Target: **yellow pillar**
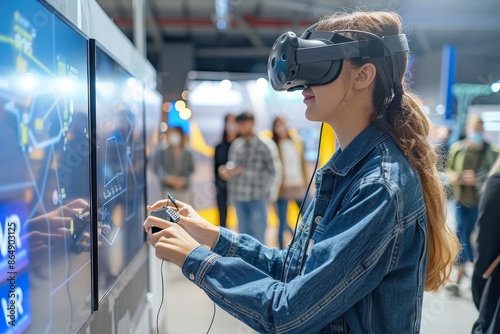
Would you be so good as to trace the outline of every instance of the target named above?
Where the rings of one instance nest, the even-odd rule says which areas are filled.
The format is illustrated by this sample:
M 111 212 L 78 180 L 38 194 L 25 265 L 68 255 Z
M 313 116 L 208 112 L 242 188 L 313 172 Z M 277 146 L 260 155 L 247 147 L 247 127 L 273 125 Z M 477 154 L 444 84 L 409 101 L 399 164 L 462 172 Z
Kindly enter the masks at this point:
M 335 135 L 333 130 L 329 124 L 323 123 L 323 129 L 321 139 L 321 145 L 320 150 L 319 161 L 318 166 L 320 167 L 324 165 L 328 161 L 335 151 Z

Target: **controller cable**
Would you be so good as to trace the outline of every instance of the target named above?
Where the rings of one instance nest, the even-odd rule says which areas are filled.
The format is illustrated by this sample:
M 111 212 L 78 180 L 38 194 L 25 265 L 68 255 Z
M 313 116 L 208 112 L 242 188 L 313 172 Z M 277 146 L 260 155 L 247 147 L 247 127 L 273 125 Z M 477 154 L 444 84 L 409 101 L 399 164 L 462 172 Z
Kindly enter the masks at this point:
M 292 239 L 288 246 L 286 250 L 285 260 L 284 261 L 281 269 L 280 280 L 281 282 L 285 282 L 285 269 L 290 252 L 290 248 L 293 244 L 296 239 L 297 235 L 297 228 L 299 224 L 299 220 L 303 213 L 303 207 L 309 194 L 310 188 L 314 179 L 315 174 L 317 170 L 320 156 L 321 141 L 323 132 L 324 123 L 321 123 L 316 160 L 315 164 L 314 169 L 310 178 L 306 191 L 298 212 L 294 229 Z M 299 235 L 299 240 L 302 233 L 302 229 Z
M 164 302 L 165 285 L 164 281 L 163 268 L 164 260 L 162 260 L 160 268 L 161 278 L 161 300 L 160 305 L 158 309 L 156 320 L 156 326 L 157 334 L 160 334 L 159 327 L 159 318 L 161 309 Z M 216 305 L 214 301 L 213 306 L 213 313 L 211 321 L 208 329 L 206 333 L 206 334 L 210 334 L 209 333 L 211 329 L 215 318 L 216 312 Z M 167 199 L 168 201 L 169 199 L 176 208 L 178 212 L 180 210 L 179 209 L 174 198 L 169 194 L 171 193 L 167 193 Z M 167 204 L 168 206 L 168 202 L 167 200 Z

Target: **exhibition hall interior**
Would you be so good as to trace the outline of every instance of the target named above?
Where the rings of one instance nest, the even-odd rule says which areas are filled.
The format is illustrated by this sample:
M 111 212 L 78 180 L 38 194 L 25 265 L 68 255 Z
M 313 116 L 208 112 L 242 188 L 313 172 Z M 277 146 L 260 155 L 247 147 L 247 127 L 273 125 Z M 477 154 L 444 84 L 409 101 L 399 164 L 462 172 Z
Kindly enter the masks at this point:
M 496 0 L 20 0 L 3 2 L 0 9 L 0 267 L 1 334 L 142 334 L 345 333 L 500 334 L 500 212 L 498 208 L 500 161 L 500 3 Z M 321 89 L 350 84 L 345 75 L 358 68 L 388 73 L 384 79 L 373 71 L 372 86 L 390 82 L 379 112 L 344 147 L 344 125 L 350 107 L 363 104 Z M 408 136 L 409 150 L 397 149 L 398 138 L 422 130 L 403 131 L 409 123 L 408 91 L 416 96 L 425 131 L 416 141 L 425 141 L 426 152 L 419 152 L 419 161 L 434 159 L 428 170 L 418 169 L 408 157 L 421 146 Z M 398 100 L 401 119 L 384 138 L 359 140 Z M 354 22 L 366 13 L 374 18 L 369 23 L 322 32 L 315 23 L 340 12 Z M 402 20 L 401 31 L 391 36 L 360 31 L 381 23 L 377 14 L 388 12 Z M 389 193 L 366 193 L 376 176 L 359 176 L 372 153 Z M 321 96 L 344 107 L 346 115 L 321 118 L 314 113 Z M 447 278 L 430 290 L 425 270 L 440 261 L 448 261 L 440 270 Z M 408 179 L 427 180 L 436 179 L 434 190 L 412 186 Z M 381 245 L 376 242 L 392 222 L 396 227 Z M 401 64 L 403 85 L 396 83 L 396 70 Z M 419 202 L 424 213 L 406 213 Z M 441 252 L 447 243 L 456 245 L 449 254 Z M 394 206 L 394 219 L 382 216 Z M 351 178 L 352 190 L 341 188 Z M 434 239 L 438 228 L 446 238 Z M 396 309 L 387 306 L 399 299 Z M 329 106 L 319 110 L 342 110 Z

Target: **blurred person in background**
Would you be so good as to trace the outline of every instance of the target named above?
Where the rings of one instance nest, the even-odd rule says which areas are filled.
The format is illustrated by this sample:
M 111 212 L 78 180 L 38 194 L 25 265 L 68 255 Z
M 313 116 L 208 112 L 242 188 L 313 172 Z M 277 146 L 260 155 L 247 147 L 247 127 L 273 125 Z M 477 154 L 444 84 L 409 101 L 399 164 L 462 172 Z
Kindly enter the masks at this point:
M 165 135 L 162 135 L 163 140 L 160 144 L 160 148 L 156 153 L 153 159 L 153 169 L 162 182 L 162 192 L 165 197 L 167 193 L 171 193 L 176 199 L 192 202 L 191 177 L 194 171 L 194 161 L 192 152 L 185 146 L 186 139 L 184 135 L 181 127 L 169 127 Z
M 472 334 L 481 334 L 485 333 L 489 334 L 500 333 L 500 156 L 491 170 L 479 202 L 479 211 L 477 223 L 478 233 L 476 247 L 476 259 L 472 279 L 472 293 L 474 302 L 479 311 L 479 316 L 473 327 Z
M 227 114 L 224 118 L 224 128 L 221 142 L 215 146 L 214 161 L 214 176 L 216 191 L 216 197 L 219 216 L 219 225 L 226 228 L 228 202 L 227 175 L 222 170 L 228 161 L 229 148 L 231 144 L 238 135 L 237 130 L 236 117 L 232 114 Z
M 466 138 L 451 145 L 447 163 L 447 170 L 449 182 L 452 186 L 456 207 L 455 211 L 456 225 L 456 232 L 462 247 L 461 253 L 457 260 L 456 284 L 447 286 L 447 289 L 455 295 L 460 295 L 459 287 L 465 272 L 465 267 L 466 263 L 472 263 L 473 259 L 473 252 L 471 244 L 471 234 L 474 228 L 478 213 L 478 204 L 480 195 L 480 191 L 488 173 L 493 165 L 498 155 L 498 149 L 489 143 L 484 138 L 484 134 L 483 123 L 479 115 L 471 115 L 467 121 L 466 128 Z
M 299 138 L 291 133 L 288 128 L 285 117 L 277 117 L 273 120 L 272 127 L 272 137 L 277 146 L 283 170 L 276 206 L 279 220 L 278 237 L 278 244 L 280 249 L 284 249 L 284 233 L 287 232 L 293 236 L 293 231 L 288 223 L 287 214 L 289 200 L 295 200 L 300 209 L 302 200 L 306 195 L 307 181 L 305 157 L 302 143 Z
M 269 143 L 265 143 L 254 134 L 255 119 L 253 113 L 247 111 L 238 115 L 235 120 L 238 126 L 239 137 L 232 142 L 229 151 L 229 161 L 218 169 L 222 178 L 228 180 L 230 202 L 234 204 L 237 216 L 239 232 L 251 235 L 261 242 L 265 243 L 265 233 L 267 225 L 267 206 L 272 194 L 275 175 L 275 165 Z

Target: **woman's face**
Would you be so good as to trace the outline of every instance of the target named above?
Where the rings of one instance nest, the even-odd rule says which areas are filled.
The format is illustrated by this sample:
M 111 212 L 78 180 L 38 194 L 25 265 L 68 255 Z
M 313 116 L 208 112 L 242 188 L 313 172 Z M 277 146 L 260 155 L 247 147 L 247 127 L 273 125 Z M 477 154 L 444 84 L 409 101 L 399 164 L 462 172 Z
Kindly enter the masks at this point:
M 336 120 L 341 112 L 348 106 L 349 102 L 350 89 L 349 82 L 350 72 L 348 63 L 344 61 L 344 65 L 341 73 L 336 80 L 328 84 L 320 86 L 312 86 L 307 88 L 303 91 L 304 103 L 307 107 L 305 115 L 308 120 L 312 121 L 323 122 L 331 124 Z
M 277 119 L 274 124 L 274 131 L 275 131 L 279 138 L 286 138 L 288 130 L 287 131 L 287 126 L 283 120 L 281 119 Z
M 238 127 L 234 116 L 229 116 L 226 120 L 226 125 L 225 123 L 226 129 L 226 133 L 227 131 L 228 135 L 236 135 L 237 133 Z
M 182 144 L 183 136 L 182 132 L 178 131 L 174 129 L 169 132 L 167 132 L 168 139 L 168 143 L 173 146 L 181 146 Z

